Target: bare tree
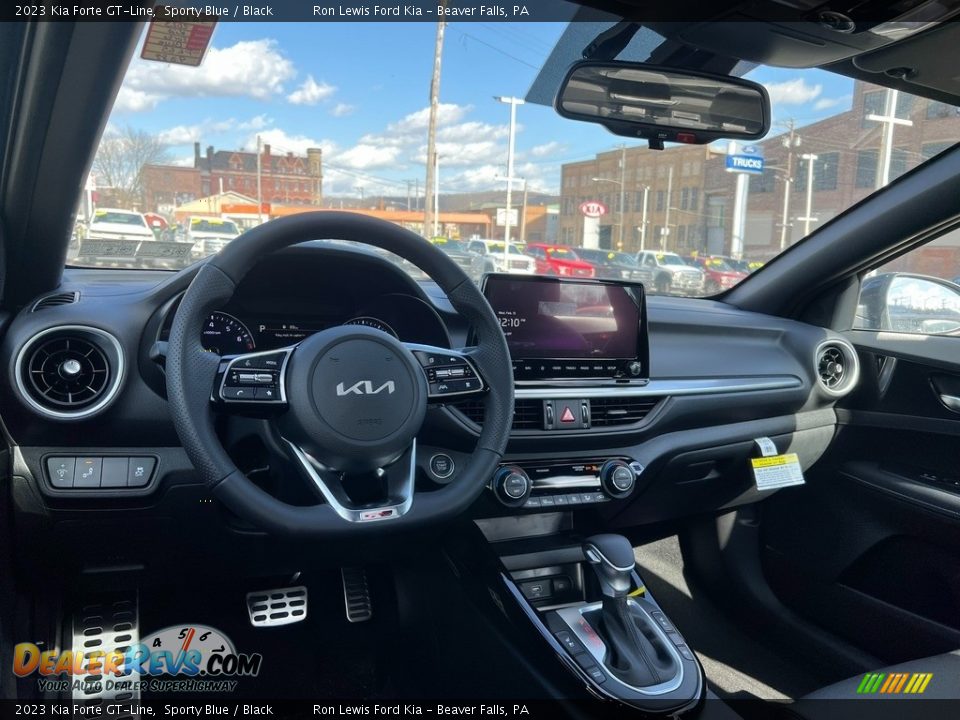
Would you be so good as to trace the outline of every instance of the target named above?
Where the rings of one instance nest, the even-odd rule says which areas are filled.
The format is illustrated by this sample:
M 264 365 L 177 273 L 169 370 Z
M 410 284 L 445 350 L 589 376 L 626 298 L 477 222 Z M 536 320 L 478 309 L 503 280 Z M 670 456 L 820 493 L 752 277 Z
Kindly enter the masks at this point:
M 93 163 L 93 169 L 98 187 L 109 188 L 114 192 L 118 202 L 124 207 L 133 208 L 143 203 L 143 169 L 145 165 L 163 163 L 169 160 L 167 149 L 159 137 L 146 131 L 127 126 L 123 128 L 108 131 L 102 139 Z

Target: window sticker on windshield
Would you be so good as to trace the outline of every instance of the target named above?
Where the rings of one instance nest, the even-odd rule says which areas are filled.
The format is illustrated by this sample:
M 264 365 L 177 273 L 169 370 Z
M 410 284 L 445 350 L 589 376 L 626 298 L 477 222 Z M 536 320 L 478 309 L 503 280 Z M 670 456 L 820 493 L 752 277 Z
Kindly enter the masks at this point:
M 763 491 L 804 484 L 805 481 L 797 453 L 795 453 L 750 459 L 757 489 Z
M 171 22 L 153 20 L 150 24 L 141 52 L 141 59 L 196 67 L 201 64 L 209 46 L 216 22 L 179 21 Z M 164 17 L 163 7 L 157 7 L 157 16 Z

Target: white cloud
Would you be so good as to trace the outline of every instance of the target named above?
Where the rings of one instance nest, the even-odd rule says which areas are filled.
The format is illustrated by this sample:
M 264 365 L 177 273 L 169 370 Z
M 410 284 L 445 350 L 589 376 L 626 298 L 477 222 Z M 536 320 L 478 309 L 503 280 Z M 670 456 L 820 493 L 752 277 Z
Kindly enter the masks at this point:
M 430 107 L 427 106 L 419 110 L 409 114 L 400 120 L 387 126 L 388 134 L 403 135 L 416 132 L 427 132 L 429 121 Z M 465 106 L 452 103 L 439 103 L 437 107 L 437 124 L 439 128 L 459 122 L 471 110 L 473 106 Z
M 267 100 L 283 92 L 283 84 L 294 76 L 296 72 L 293 63 L 279 52 L 276 41 L 269 39 L 241 41 L 227 48 L 210 48 L 201 67 L 191 67 L 157 63 L 136 58 L 131 64 L 117 100 L 115 109 L 125 112 L 138 112 L 151 109 L 164 100 L 177 97 L 248 97 L 260 100 Z
M 340 153 L 331 154 L 330 161 L 338 165 L 345 166 L 352 169 L 364 170 L 368 169 L 390 167 L 396 166 L 402 149 L 395 147 L 376 146 L 362 143 Z
M 195 158 L 192 155 L 188 156 L 179 157 L 175 158 L 168 163 L 171 165 L 181 167 L 193 167 Z
M 355 106 L 350 104 L 341 102 L 336 104 L 330 111 L 330 114 L 335 117 L 344 117 L 350 115 L 356 110 Z
M 822 84 L 809 85 L 804 78 L 795 78 L 790 80 L 765 85 L 773 105 L 802 105 L 819 97 L 822 92 Z
M 201 141 L 203 134 L 203 130 L 202 125 L 198 124 L 189 126 L 181 125 L 165 129 L 158 133 L 158 138 L 160 142 L 166 145 L 186 145 Z
M 303 135 L 291 135 L 279 128 L 269 128 L 261 131 L 248 137 L 244 145 L 245 150 L 255 152 L 257 143 L 257 134 L 261 139 L 261 143 L 272 145 L 272 152 L 280 153 L 291 152 L 301 155 L 305 155 L 308 148 L 321 148 L 325 155 L 335 152 L 337 146 L 332 141 L 324 139 L 319 140 Z
M 534 146 L 535 147 L 530 148 L 529 153 L 532 157 L 539 158 L 546 158 L 559 153 L 566 151 L 566 145 L 557 141 L 549 141 L 549 142 Z
M 846 95 L 834 98 L 820 98 L 814 105 L 814 110 L 824 110 L 831 109 L 845 103 L 849 103 L 851 99 L 851 95 Z
M 317 82 L 310 74 L 303 83 L 294 92 L 287 96 L 287 99 L 291 104 L 312 106 L 330 97 L 335 93 L 337 88 L 324 82 Z
M 273 123 L 273 119 L 263 114 L 260 114 L 250 119 L 250 120 L 239 123 L 237 127 L 242 130 L 259 130 L 264 128 Z
M 158 138 L 163 144 L 173 146 L 191 144 L 209 139 L 213 136 L 220 135 L 239 129 L 245 131 L 262 129 L 272 122 L 270 118 L 265 115 L 258 115 L 248 120 L 239 121 L 235 118 L 229 118 L 222 120 L 206 119 L 199 123 L 188 125 L 179 125 L 162 130 L 158 134 Z

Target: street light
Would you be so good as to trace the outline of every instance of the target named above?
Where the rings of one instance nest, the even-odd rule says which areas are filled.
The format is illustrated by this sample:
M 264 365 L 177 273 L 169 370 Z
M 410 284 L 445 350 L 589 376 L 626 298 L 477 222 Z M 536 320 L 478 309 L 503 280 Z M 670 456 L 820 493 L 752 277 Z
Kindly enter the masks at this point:
M 593 177 L 590 179 L 595 182 L 608 182 L 620 186 L 620 211 L 618 215 L 619 222 L 618 231 L 619 238 L 618 245 L 618 250 L 623 250 L 623 233 L 625 222 L 624 214 L 625 208 L 625 183 L 611 178 Z M 645 250 L 649 193 L 651 189 L 649 185 L 643 185 L 643 196 L 641 218 L 641 229 L 640 250 Z
M 506 211 L 504 239 L 504 267 L 509 267 L 509 252 L 511 221 L 512 199 L 512 187 L 514 175 L 515 136 L 516 128 L 516 107 L 525 103 L 524 99 L 504 96 L 493 96 L 496 101 L 510 105 L 510 116 L 508 150 L 507 184 Z

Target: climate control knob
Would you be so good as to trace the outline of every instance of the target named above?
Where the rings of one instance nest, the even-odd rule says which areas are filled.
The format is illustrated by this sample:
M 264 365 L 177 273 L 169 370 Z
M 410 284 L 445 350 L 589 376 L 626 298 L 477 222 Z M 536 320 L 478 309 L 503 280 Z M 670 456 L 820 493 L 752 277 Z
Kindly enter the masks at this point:
M 630 494 L 635 487 L 637 478 L 635 470 L 626 462 L 619 460 L 608 460 L 600 469 L 600 479 L 603 490 L 609 495 L 616 498 L 621 498 Z
M 505 466 L 498 469 L 494 476 L 492 488 L 499 501 L 505 505 L 512 507 L 518 507 L 523 505 L 529 496 L 532 489 L 532 483 L 529 477 L 521 468 L 514 466 Z

